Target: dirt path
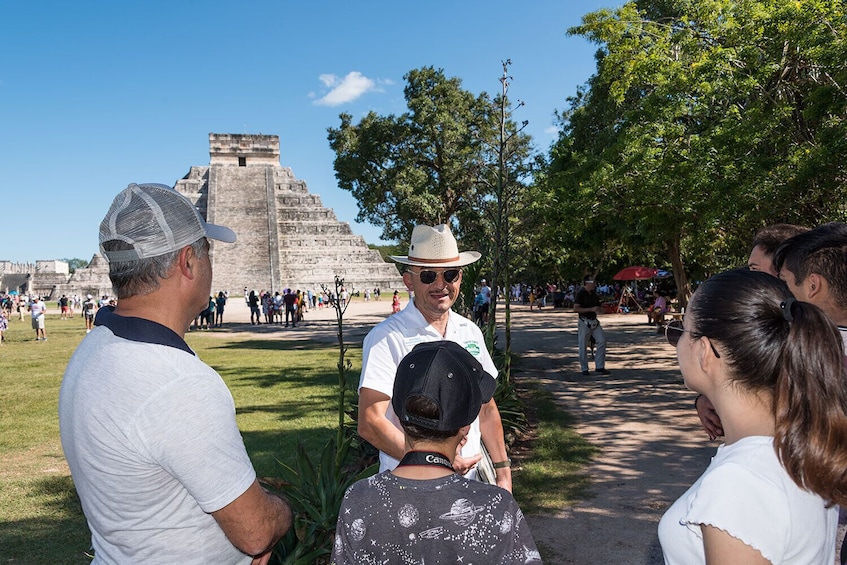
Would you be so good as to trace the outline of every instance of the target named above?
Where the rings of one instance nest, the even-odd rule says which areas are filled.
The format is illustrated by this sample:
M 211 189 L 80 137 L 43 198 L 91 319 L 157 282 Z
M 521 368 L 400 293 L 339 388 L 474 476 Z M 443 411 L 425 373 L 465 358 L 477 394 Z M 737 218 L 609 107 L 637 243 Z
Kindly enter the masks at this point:
M 694 394 L 686 389 L 676 368 L 675 350 L 646 323 L 646 315 L 603 315 L 602 322 L 607 338 L 607 367 L 612 375 L 604 376 L 593 373 L 585 378 L 579 371 L 575 314 L 561 310 L 530 312 L 520 307 L 513 311 L 513 350 L 521 356 L 518 371 L 519 378 L 535 379 L 552 392 L 557 402 L 578 419 L 577 431 L 600 450 L 588 470 L 592 481 L 591 496 L 553 516 L 529 516 L 532 530 L 549 563 L 595 563 L 661 564 L 663 560 L 656 533 L 657 523 L 667 507 L 693 483 L 709 462 L 715 448 L 701 431 L 693 406 Z

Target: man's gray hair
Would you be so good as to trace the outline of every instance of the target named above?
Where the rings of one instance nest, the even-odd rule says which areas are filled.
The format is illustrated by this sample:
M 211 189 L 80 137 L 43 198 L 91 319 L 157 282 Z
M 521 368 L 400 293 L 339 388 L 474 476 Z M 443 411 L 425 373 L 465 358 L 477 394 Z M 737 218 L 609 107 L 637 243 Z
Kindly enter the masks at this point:
M 161 279 L 167 279 L 181 250 L 176 251 L 149 258 L 131 261 L 109 263 L 109 277 L 112 283 L 114 292 L 119 300 L 136 296 L 142 296 L 153 292 L 159 288 Z M 110 240 L 102 244 L 104 251 L 122 251 L 132 247 L 121 240 Z M 204 258 L 207 253 L 207 239 L 202 237 L 190 245 L 198 258 Z

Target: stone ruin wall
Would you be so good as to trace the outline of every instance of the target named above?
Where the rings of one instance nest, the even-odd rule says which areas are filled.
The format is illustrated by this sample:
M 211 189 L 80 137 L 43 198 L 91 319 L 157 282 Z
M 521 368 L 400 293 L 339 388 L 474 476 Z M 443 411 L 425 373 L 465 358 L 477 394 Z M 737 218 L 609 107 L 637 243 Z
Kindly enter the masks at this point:
M 369 249 L 363 237 L 354 235 L 348 223 L 338 221 L 333 210 L 324 207 L 319 196 L 309 192 L 305 181 L 296 178 L 291 168 L 279 165 L 279 144 L 277 136 L 225 134 L 210 134 L 210 166 L 194 168 L 174 187 L 192 200 L 208 221 L 232 227 L 239 239 L 235 244 L 214 244 L 213 249 L 213 291 L 221 290 L 240 291 L 245 286 L 255 290 L 318 289 L 324 284 L 333 289 L 335 274 L 345 279 L 345 286 L 352 290 L 378 287 L 384 290 L 405 288 L 395 264 L 383 261 L 378 251 Z

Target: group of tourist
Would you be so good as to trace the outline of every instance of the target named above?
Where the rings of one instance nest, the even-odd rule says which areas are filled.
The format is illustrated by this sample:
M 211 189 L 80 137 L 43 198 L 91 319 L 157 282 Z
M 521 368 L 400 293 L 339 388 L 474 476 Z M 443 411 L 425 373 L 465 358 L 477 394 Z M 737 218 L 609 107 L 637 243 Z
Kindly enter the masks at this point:
M 103 308 L 67 366 L 58 400 L 61 441 L 92 536 L 96 562 L 167 562 L 268 563 L 272 547 L 293 525 L 289 503 L 260 486 L 237 427 L 232 396 L 217 373 L 199 360 L 183 339 L 196 313 L 209 306 L 212 275 L 208 240 L 233 243 L 237 236 L 228 228 L 207 223 L 188 199 L 163 184 L 130 185 L 118 195 L 100 226 L 100 246 L 119 300 L 115 308 Z M 701 284 L 689 303 L 682 325 L 667 325 L 668 340 L 675 345 L 684 383 L 700 395 L 696 404 L 709 434 L 725 441 L 703 476 L 667 511 L 658 528 L 666 563 L 833 563 L 839 504 L 847 504 L 847 389 L 844 385 L 844 342 L 847 282 L 844 273 L 847 225 L 828 224 L 785 240 L 773 254 L 770 275 L 760 257 L 751 258 L 749 268 L 718 274 Z M 448 225 L 414 227 L 408 255 L 390 257 L 405 268 L 402 279 L 414 298 L 405 307 L 373 328 L 365 338 L 359 389 L 358 433 L 380 451 L 380 474 L 356 483 L 345 493 L 330 562 L 338 565 L 402 559 L 406 562 L 541 563 L 540 555 L 522 512 L 511 494 L 512 474 L 495 395 L 497 371 L 477 324 L 452 310 L 462 284 L 462 268 L 480 259 L 479 252 L 460 252 Z M 600 337 L 598 294 L 590 277 L 573 296 L 580 332 Z M 607 374 L 599 339 L 595 369 Z M 262 298 L 252 291 L 246 296 L 252 311 Z
M 282 292 L 276 291 L 272 293 L 263 289 L 258 292 L 254 290 L 245 293 L 245 301 L 250 311 L 250 321 L 252 325 L 262 325 L 260 313 L 264 316 L 264 324 L 284 324 L 288 328 L 289 322 L 293 328 L 303 320 L 304 316 L 309 310 L 311 303 L 313 307 L 323 308 L 328 298 L 325 293 L 316 293 L 311 290 L 304 292 L 300 290 L 293 290 L 286 287 Z
M 217 373 L 199 360 L 183 339 L 197 313 L 208 307 L 212 274 L 208 240 L 235 242 L 236 235 L 226 227 L 207 223 L 188 199 L 164 184 L 131 184 L 116 197 L 100 226 L 100 250 L 109 262 L 109 275 L 119 299 L 115 307 L 98 310 L 94 330 L 83 339 L 66 368 L 59 397 L 59 419 L 62 444 L 92 536 L 94 562 L 267 563 L 274 545 L 290 528 L 294 519 L 287 501 L 261 488 L 236 424 L 233 398 Z M 371 331 L 366 340 L 360 391 L 360 433 L 381 450 L 383 487 L 370 480 L 358 484 L 348 494 L 339 520 L 334 563 L 362 563 L 396 543 L 417 560 L 514 563 L 541 562 L 523 515 L 511 495 L 511 471 L 497 405 L 492 398 L 497 373 L 477 325 L 451 311 L 461 284 L 461 267 L 480 258 L 477 252 L 459 252 L 448 226 L 419 226 L 413 235 L 414 255 L 394 258 L 408 267 L 402 278 L 416 298 Z M 475 480 L 483 443 L 493 462 L 490 485 Z M 356 502 L 378 496 L 402 512 L 379 512 L 373 505 Z M 404 528 L 402 533 L 389 528 L 388 517 Z
M 35 333 L 35 341 L 46 341 L 46 318 L 48 311 L 47 303 L 42 296 L 35 294 L 5 294 L 0 297 L 0 346 L 6 341 L 6 334 L 13 311 L 17 312 L 22 322 L 27 315 L 30 319 L 32 328 Z M 77 295 L 68 296 L 63 294 L 55 303 L 60 312 L 60 320 L 72 319 L 76 310 L 80 309 L 87 331 L 93 327 L 94 313 L 101 303 L 104 305 L 110 303 L 110 299 L 105 295 L 100 303 L 92 299 L 90 293 L 84 301 Z

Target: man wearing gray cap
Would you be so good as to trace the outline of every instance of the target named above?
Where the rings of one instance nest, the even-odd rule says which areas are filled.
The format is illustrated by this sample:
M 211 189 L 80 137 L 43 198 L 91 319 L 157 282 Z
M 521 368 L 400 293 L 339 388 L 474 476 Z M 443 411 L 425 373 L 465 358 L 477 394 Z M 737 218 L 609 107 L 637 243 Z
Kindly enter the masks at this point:
M 335 565 L 386 562 L 421 563 L 479 563 L 523 565 L 542 562 L 524 516 L 513 497 L 501 488 L 466 479 L 455 472 L 456 450 L 482 407 L 491 399 L 496 383 L 479 362 L 465 347 L 452 341 L 419 342 L 399 363 L 394 381 L 391 403 L 400 423 L 404 440 L 404 455 L 396 468 L 356 483 L 346 492 L 339 514 L 331 563 Z
M 404 442 L 399 420 L 390 403 L 396 370 L 401 359 L 418 343 L 439 340 L 453 341 L 467 349 L 482 365 L 492 380 L 496 378 L 497 370 L 487 350 L 479 327 L 470 320 L 452 311 L 462 283 L 462 267 L 480 259 L 480 253 L 475 251 L 459 252 L 457 243 L 448 226 L 443 224 L 435 226 L 419 225 L 413 229 L 408 256 L 391 256 L 394 261 L 409 266 L 403 277 L 404 283 L 415 296 L 405 308 L 374 327 L 365 338 L 363 345 L 363 362 L 359 386 L 359 434 L 380 451 L 380 471 L 393 469 L 403 455 Z M 495 402 L 492 398 L 482 406 L 477 419 L 471 424 L 467 439 L 461 446 L 461 452 L 454 461 L 454 468 L 469 479 L 477 478 L 477 465 L 481 460 L 481 440 L 491 455 L 497 485 L 510 491 L 512 487 L 510 462 L 506 450 L 501 419 Z
M 237 238 L 229 228 L 206 223 L 190 201 L 167 185 L 131 184 L 115 198 L 100 226 L 100 249 L 109 262 L 110 276 L 118 301 L 117 306 L 99 309 L 94 327 L 76 350 L 65 371 L 59 397 L 60 432 L 65 455 L 90 528 L 96 563 L 267 563 L 272 546 L 289 528 L 293 518 L 286 502 L 261 488 L 236 425 L 233 398 L 218 373 L 199 360 L 183 339 L 193 318 L 207 306 L 212 276 L 209 239 L 232 243 Z

